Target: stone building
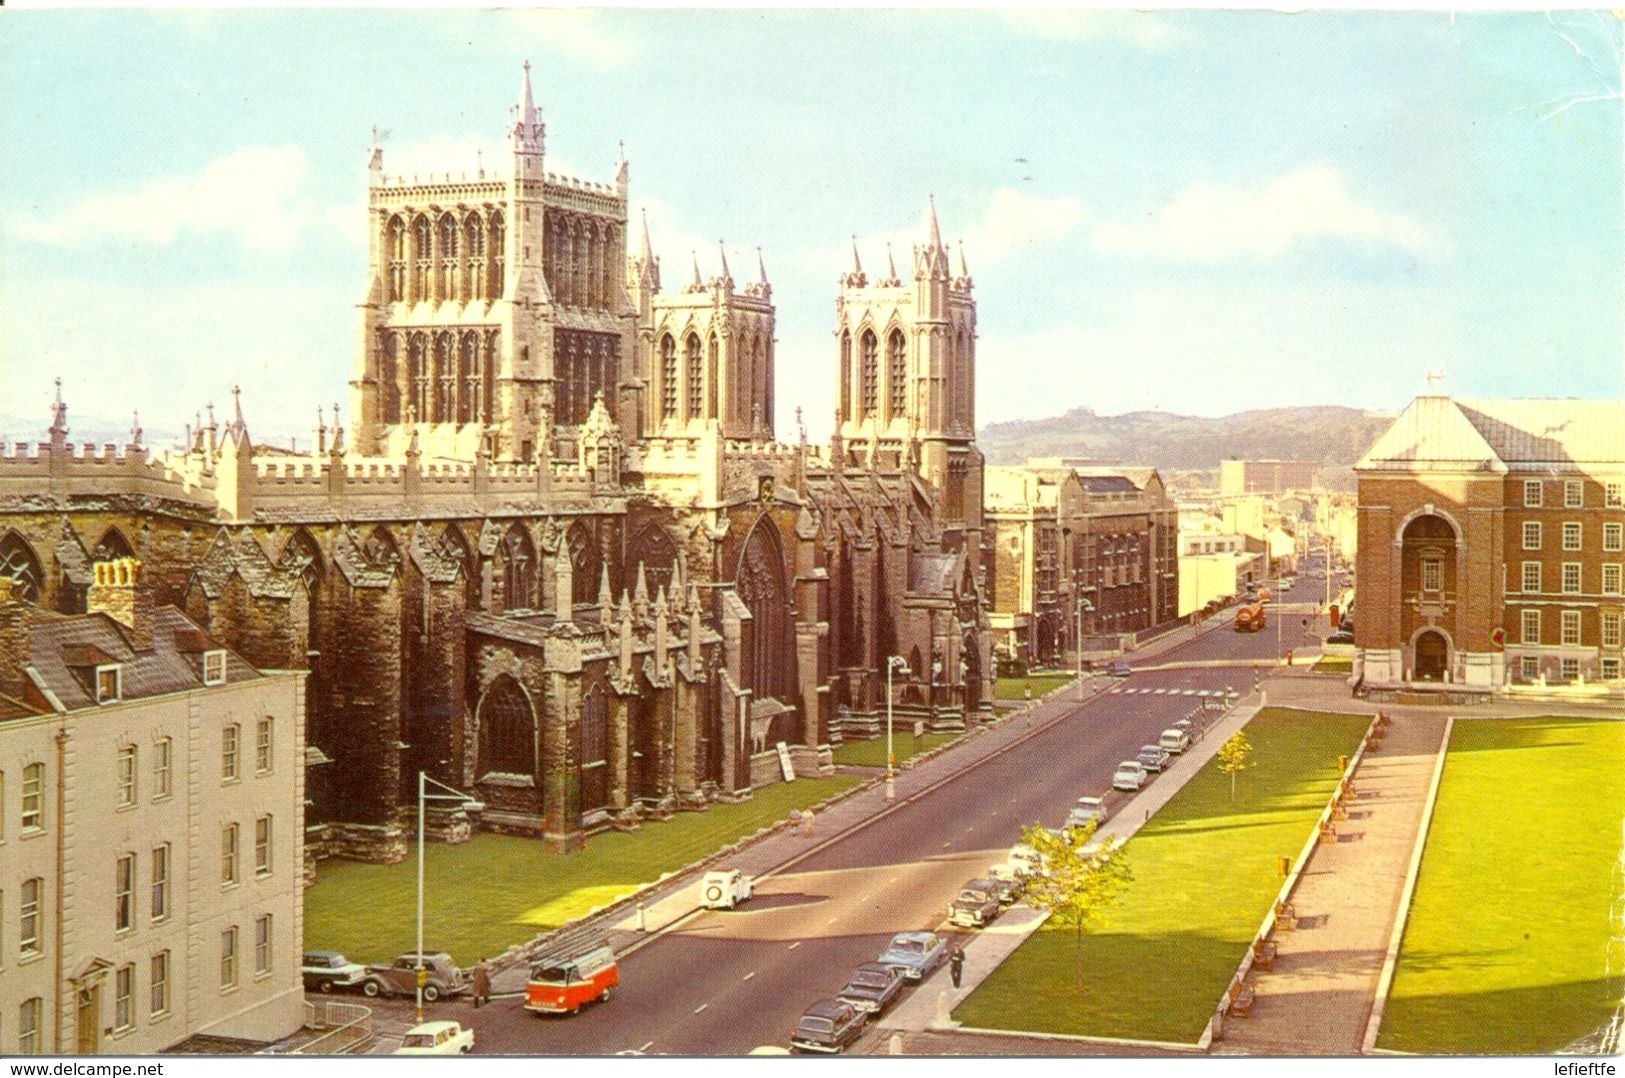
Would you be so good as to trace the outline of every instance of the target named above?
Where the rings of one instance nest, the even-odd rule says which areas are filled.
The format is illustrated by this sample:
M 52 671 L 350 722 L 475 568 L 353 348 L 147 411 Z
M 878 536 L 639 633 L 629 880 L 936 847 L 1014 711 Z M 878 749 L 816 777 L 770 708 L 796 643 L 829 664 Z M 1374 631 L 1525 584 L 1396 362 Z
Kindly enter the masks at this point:
M 626 250 L 627 161 L 606 185 L 546 173 L 543 124 L 525 77 L 511 117 L 507 169 L 469 179 L 389 177 L 379 148 L 370 157 L 368 276 L 361 309 L 347 433 L 336 409 L 307 453 L 254 443 L 235 391 L 229 418 L 199 413 L 181 448 L 149 451 L 135 429 L 125 446 L 72 448 L 60 397 L 47 440 L 0 454 L 0 568 L 30 600 L 60 611 L 82 609 L 89 565 L 104 556 L 140 556 L 157 593 L 258 667 L 306 669 L 311 803 L 321 851 L 383 860 L 404 856 L 419 769 L 486 801 L 481 825 L 544 837 L 556 846 L 777 780 L 777 742 L 784 742 L 800 774 L 828 770 L 830 743 L 884 713 L 886 656 L 909 660 L 895 692 L 922 722 L 972 723 L 990 707 L 991 664 L 980 571 L 982 461 L 973 441 L 975 307 L 969 276 L 954 275 L 932 211 L 908 283 L 841 283 L 837 331 L 860 372 L 829 447 L 773 439 L 773 295 L 759 259 L 756 280 L 738 289 L 727 266 L 668 295 L 645 227 L 635 257 Z M 903 342 L 868 408 L 860 386 L 869 338 Z M 435 831 L 454 839 L 468 823 L 436 813 Z
M 151 1055 L 199 1034 L 252 1042 L 270 1042 L 297 1031 L 305 1018 L 301 975 L 305 748 L 301 672 L 262 672 L 172 607 L 159 606 L 137 560 L 121 558 L 93 563 L 81 600 L 89 612 L 63 615 L 30 603 L 37 583 L 0 575 L 0 935 L 0 1053 Z
M 1625 539 L 1625 402 L 1562 399 L 1462 400 L 1430 394 L 1415 399 L 1357 464 L 1359 517 L 1355 675 L 1367 689 L 1453 684 L 1479 689 L 1502 689 L 1523 684 L 1603 682 L 1620 687 Z
M 1316 478 L 1320 465 L 1314 462 L 1267 460 L 1221 459 L 1219 474 L 1220 494 L 1226 496 L 1254 494 L 1280 495 L 1293 491 L 1307 491 L 1316 488 Z

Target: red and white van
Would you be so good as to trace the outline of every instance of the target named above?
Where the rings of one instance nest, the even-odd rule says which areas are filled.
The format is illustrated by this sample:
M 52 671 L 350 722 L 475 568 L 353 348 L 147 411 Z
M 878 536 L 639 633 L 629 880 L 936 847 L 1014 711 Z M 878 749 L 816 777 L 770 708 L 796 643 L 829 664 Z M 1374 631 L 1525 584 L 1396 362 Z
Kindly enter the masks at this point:
M 544 960 L 534 966 L 526 990 L 525 1009 L 539 1013 L 577 1013 L 585 1003 L 607 1001 L 619 982 L 617 959 L 612 949 L 605 943 L 568 958 L 556 956 Z

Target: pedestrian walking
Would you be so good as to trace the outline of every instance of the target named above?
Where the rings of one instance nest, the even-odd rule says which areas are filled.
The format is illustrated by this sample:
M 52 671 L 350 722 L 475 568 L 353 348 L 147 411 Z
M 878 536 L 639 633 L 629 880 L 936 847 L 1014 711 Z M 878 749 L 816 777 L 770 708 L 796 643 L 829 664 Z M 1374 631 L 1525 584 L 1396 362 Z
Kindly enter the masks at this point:
M 476 1010 L 490 1000 L 490 972 L 486 961 L 483 957 L 474 968 L 472 979 L 472 993 Z
M 950 975 L 953 987 L 957 989 L 961 986 L 962 975 L 965 956 L 961 947 L 955 943 L 950 953 L 949 962 Z
M 801 821 L 802 823 L 802 832 L 805 837 L 811 838 L 814 833 L 814 817 L 811 809 L 802 811 Z

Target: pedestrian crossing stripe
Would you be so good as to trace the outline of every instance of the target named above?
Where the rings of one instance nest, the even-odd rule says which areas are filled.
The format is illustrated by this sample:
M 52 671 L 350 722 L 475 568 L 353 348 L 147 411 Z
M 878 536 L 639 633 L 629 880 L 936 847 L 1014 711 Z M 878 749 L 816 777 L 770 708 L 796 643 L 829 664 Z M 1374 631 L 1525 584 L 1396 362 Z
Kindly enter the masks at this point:
M 1160 695 L 1164 694 L 1167 690 L 1163 688 L 1158 688 L 1154 690 L 1154 693 Z
M 1195 695 L 1197 690 L 1191 689 L 1186 689 L 1182 692 L 1184 696 L 1191 696 Z

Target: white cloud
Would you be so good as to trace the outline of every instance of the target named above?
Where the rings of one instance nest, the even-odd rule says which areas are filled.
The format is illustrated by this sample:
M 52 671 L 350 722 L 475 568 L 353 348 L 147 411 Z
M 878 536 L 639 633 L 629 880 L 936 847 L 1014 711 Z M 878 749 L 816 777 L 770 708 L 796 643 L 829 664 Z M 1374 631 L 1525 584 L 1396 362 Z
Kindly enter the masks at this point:
M 22 217 L 12 228 L 18 236 L 53 246 L 76 247 L 121 240 L 159 246 L 170 244 L 183 232 L 229 234 L 250 248 L 283 250 L 293 245 L 312 213 L 302 194 L 310 172 L 309 160 L 300 146 L 288 144 L 279 146 L 247 145 L 208 162 L 196 175 L 154 178 L 132 191 L 89 194 L 50 214 Z
M 1431 229 L 1409 217 L 1363 204 L 1350 195 L 1335 169 L 1309 166 L 1281 175 L 1258 189 L 1225 188 L 1201 180 L 1140 221 L 1101 224 L 1094 230 L 1094 243 L 1101 252 L 1210 264 L 1243 261 L 1273 261 L 1320 240 L 1344 240 L 1370 247 L 1395 247 L 1420 257 L 1436 252 L 1441 245 Z
M 644 55 L 647 50 L 646 40 L 623 25 L 610 28 L 595 10 L 581 8 L 516 9 L 503 12 L 520 46 L 533 42 L 553 53 L 570 58 L 595 71 L 605 72 L 621 69 Z M 539 94 L 551 75 L 545 63 L 538 63 L 533 66 L 532 81 Z
M 1035 248 L 1056 245 L 1085 220 L 1085 213 L 1080 200 L 1065 196 L 1047 198 L 1030 195 L 1011 188 L 1002 188 L 994 192 L 984 216 L 964 233 L 966 252 L 979 263 L 994 261 Z
M 1000 17 L 1009 25 L 1020 32 L 1037 39 L 1073 43 L 1086 43 L 1105 40 L 1120 41 L 1146 51 L 1153 51 L 1176 47 L 1186 42 L 1190 35 L 1160 15 L 1145 12 L 1093 10 L 1074 8 L 1023 8 L 1000 13 Z

